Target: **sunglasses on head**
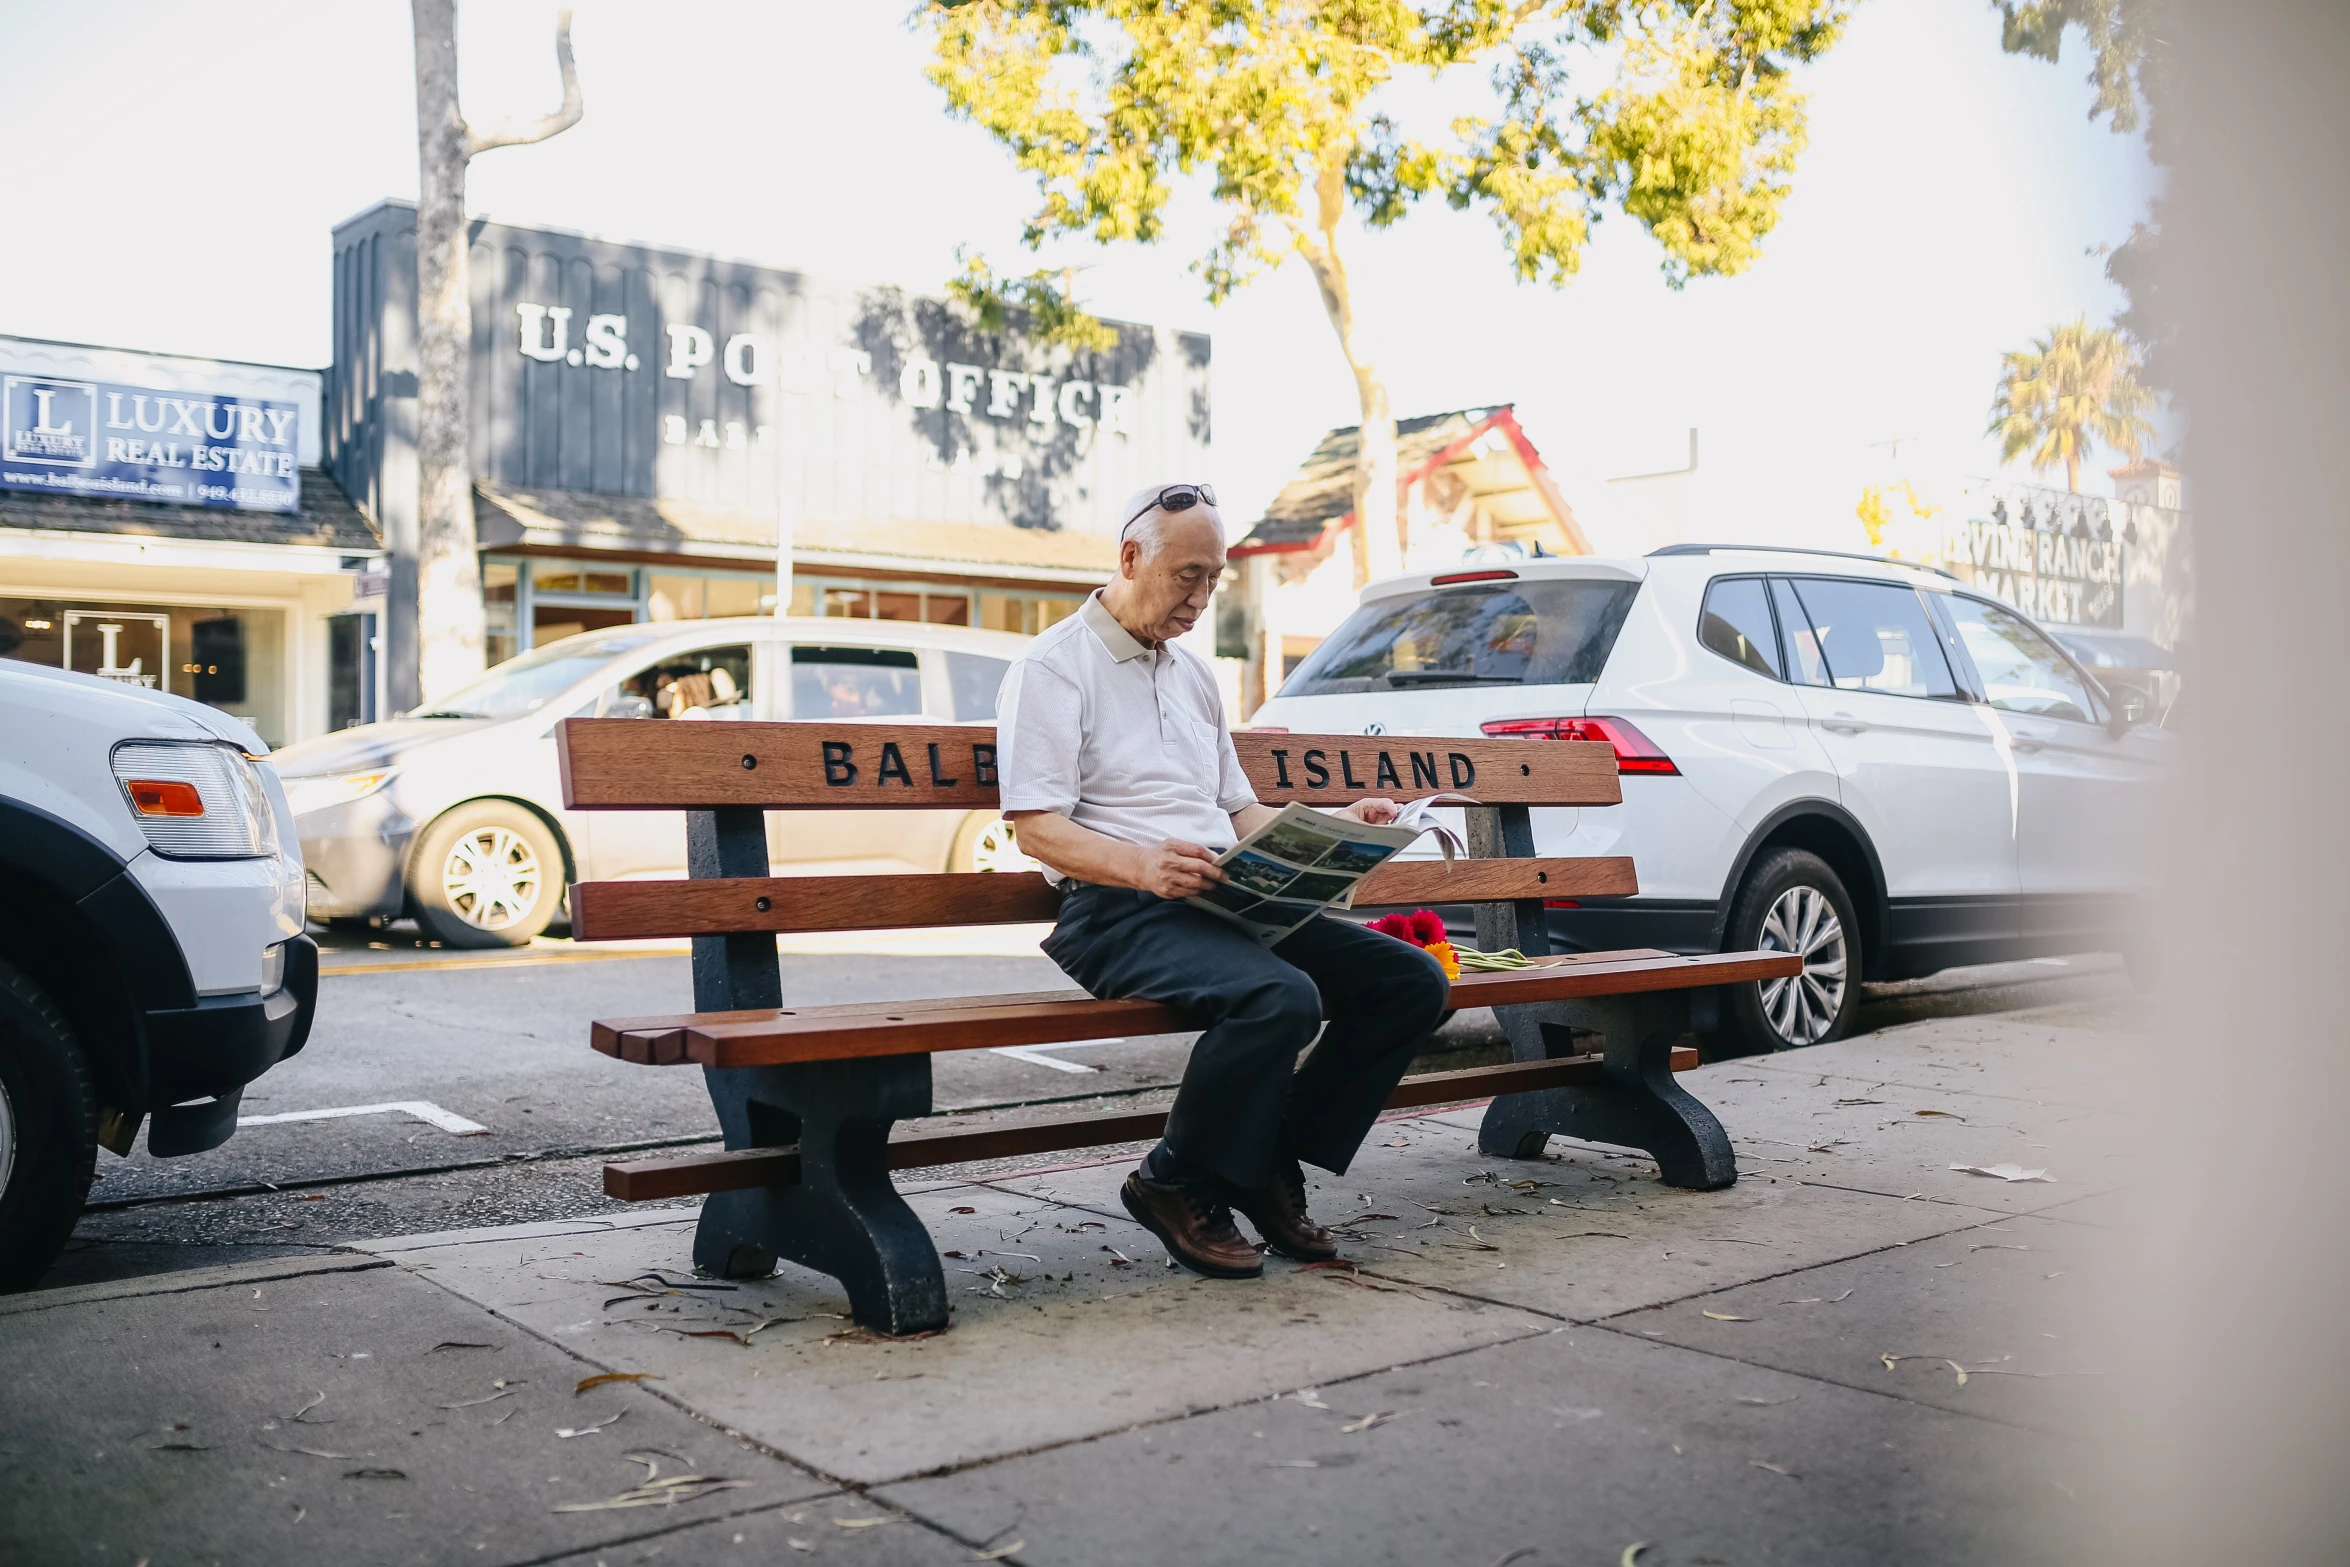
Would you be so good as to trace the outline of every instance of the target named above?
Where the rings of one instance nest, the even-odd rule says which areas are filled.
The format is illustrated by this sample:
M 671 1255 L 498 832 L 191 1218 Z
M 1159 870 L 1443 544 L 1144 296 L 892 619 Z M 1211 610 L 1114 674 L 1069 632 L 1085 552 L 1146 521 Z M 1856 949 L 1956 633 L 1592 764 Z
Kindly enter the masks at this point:
M 1167 486 L 1122 524 L 1120 538 L 1132 523 L 1155 509 L 1173 513 L 1181 512 L 1203 503 L 1211 507 L 1219 505 L 1212 485 L 1184 483 Z

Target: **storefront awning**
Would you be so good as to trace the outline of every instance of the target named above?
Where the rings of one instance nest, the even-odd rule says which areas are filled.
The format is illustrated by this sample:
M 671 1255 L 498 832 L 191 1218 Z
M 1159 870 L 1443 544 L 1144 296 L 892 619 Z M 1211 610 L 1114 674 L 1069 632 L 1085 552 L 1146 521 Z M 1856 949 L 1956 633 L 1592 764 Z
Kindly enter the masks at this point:
M 291 546 L 373 556 L 383 549 L 379 533 L 322 469 L 301 469 L 301 506 L 294 512 L 245 510 L 72 495 L 0 490 L 0 540 L 13 531 L 124 536 L 200 543 Z
M 524 490 L 484 480 L 476 485 L 478 538 L 482 549 L 578 555 L 592 552 L 637 558 L 682 557 L 712 562 L 772 563 L 775 549 L 774 522 L 742 511 L 673 500 L 572 491 Z M 794 563 L 848 569 L 915 571 L 934 576 L 1015 577 L 1047 582 L 1100 583 L 1116 566 L 1115 540 L 1096 534 L 971 523 L 838 518 L 803 520 L 794 530 Z

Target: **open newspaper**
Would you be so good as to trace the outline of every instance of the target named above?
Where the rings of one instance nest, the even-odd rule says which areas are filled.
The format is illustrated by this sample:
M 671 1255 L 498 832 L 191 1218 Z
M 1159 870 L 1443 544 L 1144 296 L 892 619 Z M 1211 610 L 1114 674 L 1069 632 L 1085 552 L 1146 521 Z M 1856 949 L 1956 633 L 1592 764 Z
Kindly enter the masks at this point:
M 1187 902 L 1239 925 L 1266 946 L 1277 942 L 1326 907 L 1350 905 L 1361 878 L 1427 832 L 1436 832 L 1448 862 L 1462 849 L 1456 836 L 1434 816 L 1437 806 L 1477 803 L 1464 795 L 1443 793 L 1402 805 L 1394 823 L 1373 826 L 1294 803 L 1218 858 L 1227 880 Z

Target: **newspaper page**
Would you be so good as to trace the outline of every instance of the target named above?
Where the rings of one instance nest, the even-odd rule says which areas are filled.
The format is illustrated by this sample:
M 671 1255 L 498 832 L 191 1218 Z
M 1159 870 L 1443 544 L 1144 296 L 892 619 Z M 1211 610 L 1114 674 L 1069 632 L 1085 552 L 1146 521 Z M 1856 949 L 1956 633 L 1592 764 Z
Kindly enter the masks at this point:
M 1218 858 L 1227 879 L 1207 892 L 1184 901 L 1241 926 L 1263 945 L 1275 944 L 1327 906 L 1349 906 L 1360 879 L 1426 832 L 1438 832 L 1448 860 L 1460 846 L 1434 816 L 1436 805 L 1477 803 L 1459 794 L 1439 794 L 1401 806 L 1395 823 L 1373 826 L 1294 803 Z

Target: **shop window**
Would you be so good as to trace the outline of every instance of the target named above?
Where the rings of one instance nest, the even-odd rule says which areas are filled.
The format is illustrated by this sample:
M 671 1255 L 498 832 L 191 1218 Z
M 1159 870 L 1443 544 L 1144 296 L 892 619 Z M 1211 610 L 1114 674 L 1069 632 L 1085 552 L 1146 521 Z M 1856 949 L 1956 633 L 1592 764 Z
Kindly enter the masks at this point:
M 1080 598 L 1046 598 L 1035 600 L 1037 624 L 1034 629 L 1039 632 L 1078 612 L 1086 600 Z
M 922 620 L 922 595 L 918 593 L 900 592 L 879 592 L 874 595 L 876 603 L 876 619 L 918 622 Z
M 737 577 L 712 577 L 704 580 L 704 615 L 709 618 L 720 618 L 757 615 L 772 604 L 772 579 L 741 576 Z
M 959 595 L 926 594 L 924 598 L 923 618 L 927 623 L 961 626 L 970 624 L 970 598 Z
M 533 568 L 532 579 L 534 593 L 585 593 L 629 597 L 635 592 L 630 571 L 599 571 L 576 568 L 557 567 L 553 569 Z
M 516 563 L 491 561 L 483 563 L 482 570 L 484 599 L 487 604 L 512 604 L 516 601 L 518 570 Z
M 648 581 L 647 618 L 655 622 L 705 618 L 705 584 L 702 578 L 654 575 Z
M 816 584 L 805 580 L 795 579 L 788 613 L 793 616 L 809 617 L 816 614 Z
M 1034 632 L 1032 607 L 1029 601 L 1002 594 L 982 594 L 981 599 L 981 624 L 984 629 L 1023 634 Z
M 826 586 L 822 591 L 820 612 L 823 616 L 868 619 L 873 618 L 873 595 L 867 590 Z
M 918 656 L 911 650 L 845 646 L 797 646 L 792 649 L 792 717 L 796 719 L 840 719 L 919 715 L 923 708 Z
M 0 599 L 0 656 L 57 668 L 64 668 L 63 645 L 63 612 L 57 604 L 38 600 Z
M 608 609 L 546 606 L 536 606 L 533 615 L 533 647 L 538 648 L 568 636 L 632 625 L 635 621 L 634 609 L 625 607 Z
M 285 615 L 280 609 L 190 607 L 0 598 L 0 656 L 76 671 L 206 702 L 247 722 L 273 747 L 287 743 L 289 728 L 284 675 Z

